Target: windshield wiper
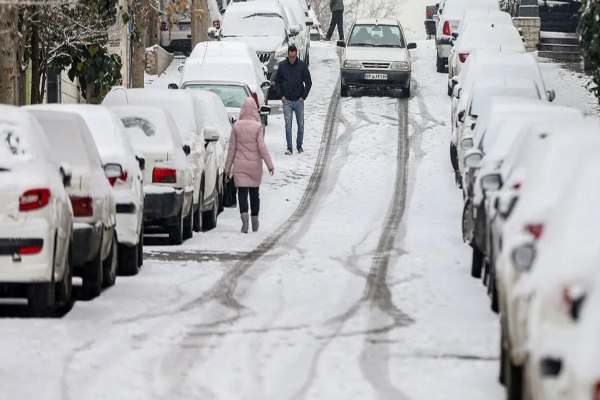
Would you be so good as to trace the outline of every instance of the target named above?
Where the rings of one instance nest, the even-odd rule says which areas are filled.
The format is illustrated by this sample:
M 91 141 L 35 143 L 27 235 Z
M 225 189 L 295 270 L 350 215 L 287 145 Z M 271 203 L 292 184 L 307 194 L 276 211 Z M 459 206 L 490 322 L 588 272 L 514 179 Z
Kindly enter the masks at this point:
M 256 13 L 243 17 L 243 19 L 248 19 L 258 17 L 265 17 L 278 18 L 283 19 L 280 14 L 274 13 Z
M 377 47 L 377 45 L 370 43 L 350 43 L 350 46 L 354 46 L 369 47 Z
M 404 48 L 404 46 L 397 44 L 382 44 L 378 45 L 374 45 L 377 47 L 382 47 L 399 48 Z

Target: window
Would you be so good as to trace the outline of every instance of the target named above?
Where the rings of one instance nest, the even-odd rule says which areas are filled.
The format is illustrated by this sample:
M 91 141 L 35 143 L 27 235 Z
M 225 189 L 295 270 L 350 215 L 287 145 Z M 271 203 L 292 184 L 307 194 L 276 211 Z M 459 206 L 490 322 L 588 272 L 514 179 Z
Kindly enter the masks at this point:
M 212 92 L 219 96 L 226 107 L 237 108 L 241 108 L 241 107 L 245 100 L 250 95 L 242 86 L 232 85 L 201 84 L 193 84 L 185 87 L 186 89 L 195 90 L 204 90 Z
M 378 47 L 397 47 L 404 48 L 405 46 L 404 39 L 399 26 L 395 25 L 355 25 L 352 31 L 348 45 L 351 46 Z

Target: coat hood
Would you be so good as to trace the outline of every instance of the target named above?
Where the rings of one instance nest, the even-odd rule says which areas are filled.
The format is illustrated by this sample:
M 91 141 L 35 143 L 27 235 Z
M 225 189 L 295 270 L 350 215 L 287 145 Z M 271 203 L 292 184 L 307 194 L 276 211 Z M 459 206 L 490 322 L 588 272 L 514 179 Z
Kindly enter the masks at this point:
M 252 120 L 258 122 L 260 121 L 258 108 L 254 99 L 248 96 L 244 102 L 240 110 L 239 120 Z

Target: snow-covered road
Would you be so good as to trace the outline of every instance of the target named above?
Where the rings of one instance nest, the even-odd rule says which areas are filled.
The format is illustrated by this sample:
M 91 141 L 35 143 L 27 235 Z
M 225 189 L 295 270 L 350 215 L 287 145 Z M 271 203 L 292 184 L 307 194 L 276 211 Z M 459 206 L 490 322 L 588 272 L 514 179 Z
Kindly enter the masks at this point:
M 470 255 L 460 236 L 461 195 L 453 183 L 448 160 L 449 99 L 444 94 L 446 75 L 435 73 L 433 42 L 421 42 L 414 55 L 414 88 L 411 100 L 370 97 L 340 99 L 337 88 L 339 69 L 333 44 L 313 43 L 311 69 L 315 85 L 307 104 L 305 154 L 286 158 L 281 114 L 272 115 L 266 140 L 276 162 L 276 176 L 266 178 L 261 191 L 263 212 L 261 233 L 240 235 L 238 210 L 228 209 L 221 216 L 216 231 L 200 234 L 180 247 L 161 246 L 161 238 L 147 238 L 146 263 L 139 276 L 119 279 L 117 285 L 92 302 L 78 302 L 63 319 L 47 320 L 0 318 L 0 399 L 268 399 L 501 400 L 503 391 L 497 382 L 498 346 L 497 323 L 480 283 L 468 277 Z

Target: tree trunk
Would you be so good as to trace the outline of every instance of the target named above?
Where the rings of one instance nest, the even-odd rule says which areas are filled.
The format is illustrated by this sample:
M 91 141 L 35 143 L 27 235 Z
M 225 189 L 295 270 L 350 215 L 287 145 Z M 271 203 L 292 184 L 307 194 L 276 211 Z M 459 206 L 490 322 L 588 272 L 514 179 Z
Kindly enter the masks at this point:
M 208 29 L 210 25 L 210 16 L 208 7 L 207 0 L 192 0 L 191 18 L 192 30 L 192 50 L 198 43 L 209 40 L 208 35 Z
M 97 85 L 93 82 L 89 82 L 91 83 L 87 83 L 86 92 L 86 103 L 89 104 L 100 104 L 100 99 L 98 94 Z
M 43 100 L 43 96 L 40 95 L 40 90 L 42 77 L 41 54 L 38 30 L 39 28 L 36 22 L 31 27 L 31 93 L 30 104 L 40 104 Z
M 19 101 L 18 79 L 17 36 L 17 29 L 16 25 L 17 17 L 16 8 L 11 5 L 0 5 L 0 103 L 7 104 L 18 105 Z
M 138 33 L 132 42 L 131 88 L 144 88 L 144 74 L 146 66 L 145 53 L 147 32 L 146 25 L 148 14 L 147 0 L 132 0 L 132 9 L 134 13 L 134 31 Z

